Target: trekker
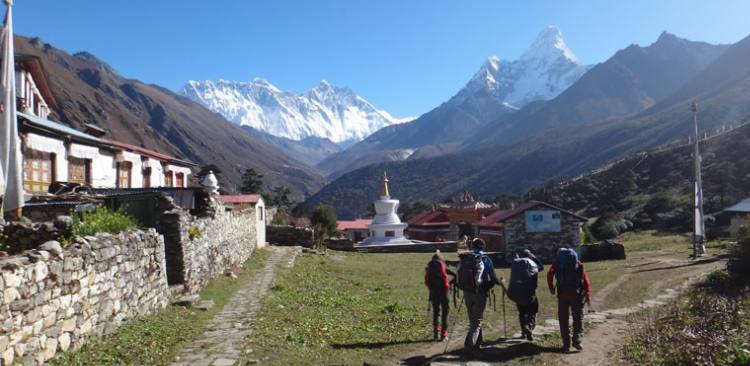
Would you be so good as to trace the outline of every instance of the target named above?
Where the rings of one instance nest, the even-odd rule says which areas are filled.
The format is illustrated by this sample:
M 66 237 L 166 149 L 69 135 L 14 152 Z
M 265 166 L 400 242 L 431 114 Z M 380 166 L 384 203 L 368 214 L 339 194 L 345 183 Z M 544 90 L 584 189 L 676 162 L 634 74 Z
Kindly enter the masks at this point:
M 589 279 L 584 269 L 582 262 L 578 260 L 578 256 L 574 249 L 568 248 L 560 248 L 557 257 L 551 266 L 547 274 L 547 281 L 550 292 L 554 295 L 557 289 L 558 305 L 558 317 L 564 352 L 569 352 L 571 343 L 569 327 L 569 317 L 572 312 L 573 326 L 572 345 L 578 350 L 582 350 L 581 339 L 583 332 L 583 312 L 584 302 L 590 302 L 590 295 L 591 291 Z M 556 289 L 553 283 L 553 277 L 557 281 Z
M 543 265 L 530 250 L 525 249 L 516 254 L 516 257 L 511 265 L 511 271 L 510 282 L 508 288 L 508 297 L 516 303 L 518 311 L 522 337 L 532 342 L 533 338 L 532 333 L 535 327 L 536 319 L 539 307 L 537 295 L 536 293 L 538 280 L 538 273 L 544 270 Z
M 448 324 L 450 289 L 451 282 L 447 275 L 452 275 L 455 279 L 456 274 L 447 267 L 444 260 L 440 255 L 439 249 L 432 257 L 425 270 L 425 283 L 429 290 L 429 300 L 432 306 L 433 316 L 433 338 L 443 340 L 447 337 L 448 331 Z
M 466 337 L 464 344 L 465 351 L 472 354 L 476 352 L 480 349 L 482 341 L 482 329 L 481 325 L 489 291 L 497 284 L 504 287 L 503 278 L 497 279 L 491 259 L 484 254 L 485 243 L 482 239 L 476 238 L 471 242 L 472 252 L 464 253 L 459 256 L 459 264 L 457 272 L 457 282 L 458 286 L 463 292 L 470 323 L 469 331 Z

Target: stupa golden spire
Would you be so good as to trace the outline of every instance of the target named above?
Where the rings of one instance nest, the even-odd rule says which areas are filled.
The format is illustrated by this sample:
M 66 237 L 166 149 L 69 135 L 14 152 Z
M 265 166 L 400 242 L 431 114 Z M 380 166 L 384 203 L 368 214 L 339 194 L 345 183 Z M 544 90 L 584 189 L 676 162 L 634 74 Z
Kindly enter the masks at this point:
M 382 196 L 386 197 L 390 197 L 388 186 L 388 181 L 387 174 L 388 173 L 384 172 L 383 179 L 383 183 Z

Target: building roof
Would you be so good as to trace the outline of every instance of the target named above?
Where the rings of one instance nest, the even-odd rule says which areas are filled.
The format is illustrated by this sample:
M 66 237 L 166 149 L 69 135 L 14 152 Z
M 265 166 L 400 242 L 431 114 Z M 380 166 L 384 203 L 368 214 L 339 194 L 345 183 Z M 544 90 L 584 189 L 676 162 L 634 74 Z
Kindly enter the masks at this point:
M 733 212 L 746 213 L 750 213 L 750 198 L 748 198 L 724 210 L 724 212 Z
M 48 106 L 55 109 L 57 106 L 56 102 L 48 84 L 46 76 L 46 73 L 39 57 L 33 55 L 23 54 L 16 53 L 14 57 L 16 62 L 23 64 L 27 71 L 31 72 L 33 80 L 39 90 Z
M 486 210 L 495 208 L 495 206 L 478 200 L 468 191 L 464 191 L 457 195 L 456 197 L 452 198 L 450 202 L 438 205 L 440 208 L 449 209 L 453 209 Z
M 358 219 L 354 220 L 337 220 L 337 231 L 358 230 L 368 230 L 368 226 L 372 223 L 372 219 Z
M 562 212 L 575 217 L 582 221 L 586 221 L 589 219 L 545 202 L 535 201 L 528 201 L 513 209 L 506 210 L 502 210 L 495 212 L 484 219 L 477 223 L 477 226 L 483 226 L 488 227 L 497 226 L 507 219 L 514 217 L 526 211 L 541 205 L 551 209 L 558 210 Z
M 407 221 L 408 225 L 413 226 L 445 226 L 450 225 L 450 219 L 444 212 L 428 210 L 416 215 Z
M 33 115 L 21 112 L 17 112 L 18 116 L 29 122 L 31 125 L 58 134 L 68 135 L 74 138 L 96 143 L 102 143 L 102 140 L 94 136 L 59 123 L 55 122 Z
M 104 142 L 113 146 L 128 150 L 148 156 L 163 160 L 171 161 L 176 159 L 174 157 L 141 147 L 134 145 L 116 141 L 104 139 L 100 139 Z
M 256 204 L 263 199 L 260 194 L 246 194 L 244 195 L 220 195 L 219 198 L 222 203 L 229 204 Z

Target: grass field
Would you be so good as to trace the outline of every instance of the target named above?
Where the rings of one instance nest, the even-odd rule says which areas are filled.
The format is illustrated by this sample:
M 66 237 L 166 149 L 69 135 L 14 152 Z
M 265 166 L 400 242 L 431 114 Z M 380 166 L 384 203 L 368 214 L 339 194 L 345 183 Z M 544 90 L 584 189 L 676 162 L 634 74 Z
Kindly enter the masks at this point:
M 327 256 L 307 255 L 301 256 L 293 270 L 283 272 L 276 280 L 274 288 L 266 299 L 252 339 L 247 342 L 252 351 L 248 360 L 260 360 L 269 364 L 361 364 L 365 362 L 373 364 L 391 363 L 409 351 L 429 345 L 429 316 L 427 310 L 427 290 L 423 283 L 423 272 L 430 254 L 370 254 L 331 252 Z M 673 282 L 654 287 L 655 280 L 673 275 L 679 268 L 662 270 L 651 258 L 657 255 L 678 260 L 687 257 L 689 250 L 687 237 L 679 235 L 660 235 L 652 232 L 631 233 L 617 239 L 625 244 L 629 255 L 627 260 L 594 262 L 585 264 L 592 282 L 593 296 L 627 272 L 642 268 L 648 270 L 630 275 L 630 279 L 609 290 L 604 299 L 599 299 L 605 308 L 614 308 L 636 304 Z M 497 312 L 489 304 L 485 316 L 485 339 L 495 339 L 503 335 L 502 298 L 501 291 L 496 288 Z M 540 278 L 539 290 L 540 308 L 540 319 L 556 318 L 556 299 L 547 291 L 545 273 Z M 518 330 L 516 306 L 506 299 L 507 334 L 511 335 Z M 463 306 L 459 315 L 452 309 L 451 317 L 467 318 Z M 509 277 L 509 269 L 501 268 L 497 270 L 498 276 Z M 456 260 L 456 253 L 446 254 L 446 260 Z M 548 341 L 552 345 L 558 344 L 554 340 Z M 679 275 L 674 282 L 682 281 Z
M 53 365 L 73 365 L 77 366 L 102 365 L 163 365 L 171 362 L 182 345 L 193 339 L 202 333 L 207 323 L 224 305 L 235 291 L 263 265 L 269 252 L 260 248 L 243 266 L 244 271 L 235 279 L 222 276 L 211 281 L 201 294 L 203 300 L 212 300 L 216 303 L 212 309 L 204 311 L 182 306 L 170 306 L 154 314 L 133 319 L 113 333 L 105 336 L 90 340 L 79 350 L 62 354 L 52 360 Z

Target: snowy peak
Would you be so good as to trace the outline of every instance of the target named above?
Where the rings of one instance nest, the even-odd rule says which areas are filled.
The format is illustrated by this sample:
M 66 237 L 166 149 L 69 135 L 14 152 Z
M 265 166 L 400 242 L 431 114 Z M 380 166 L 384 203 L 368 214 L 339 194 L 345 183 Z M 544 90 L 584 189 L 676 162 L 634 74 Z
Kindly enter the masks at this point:
M 574 53 L 568 48 L 563 38 L 562 32 L 556 26 L 549 26 L 542 31 L 541 31 L 535 40 L 527 50 L 522 55 L 520 59 L 523 60 L 541 59 L 548 60 L 554 60 L 560 57 L 562 57 L 574 63 L 578 63 L 578 60 Z
M 264 79 L 256 78 L 249 82 L 220 80 L 216 81 L 188 81 L 179 93 L 222 115 L 229 120 L 241 125 L 246 125 L 275 136 L 299 141 L 311 137 L 329 139 L 336 143 L 349 143 L 359 141 L 381 128 L 404 121 L 394 118 L 386 112 L 378 109 L 349 88 L 336 86 L 324 80 L 312 89 L 298 95 L 288 91 L 283 91 Z
M 478 96 L 488 96 L 498 99 L 502 102 L 519 108 L 531 102 L 538 100 L 548 100 L 555 97 L 570 86 L 590 68 L 580 64 L 576 56 L 567 46 L 559 29 L 553 26 L 549 26 L 542 31 L 518 60 L 511 61 L 503 60 L 495 56 L 489 57 L 474 76 L 460 92 L 453 99 L 459 103 Z

